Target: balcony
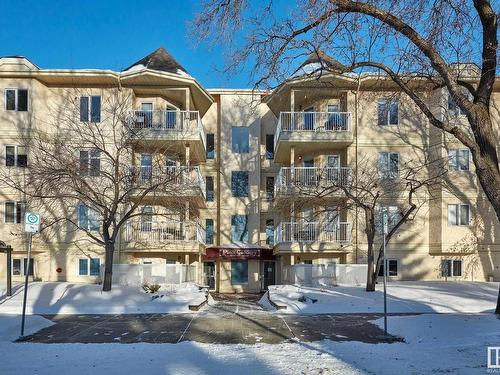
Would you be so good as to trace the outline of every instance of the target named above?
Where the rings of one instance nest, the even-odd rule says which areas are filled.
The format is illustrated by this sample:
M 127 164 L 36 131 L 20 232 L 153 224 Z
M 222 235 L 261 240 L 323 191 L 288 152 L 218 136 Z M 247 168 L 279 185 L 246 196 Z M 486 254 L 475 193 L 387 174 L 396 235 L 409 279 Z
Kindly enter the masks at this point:
M 125 228 L 125 239 L 127 251 L 140 251 L 144 250 L 149 251 L 180 251 L 185 252 L 187 251 L 198 252 L 205 243 L 206 232 L 204 228 L 197 223 L 189 221 L 176 221 L 172 220 L 156 222 L 152 221 L 134 222 L 130 222 Z
M 315 197 L 320 195 L 329 196 L 343 196 L 342 186 L 348 187 L 352 180 L 352 172 L 351 168 L 345 167 L 282 167 L 279 172 L 275 181 L 275 199 L 292 195 Z
M 197 202 L 199 206 L 203 206 L 206 198 L 206 186 L 205 181 L 198 166 L 170 166 L 162 168 L 156 168 L 149 166 L 140 166 L 138 167 L 131 167 L 133 179 L 132 183 L 137 189 L 137 193 L 140 194 L 146 189 L 151 187 L 152 191 L 144 198 L 145 202 L 150 203 L 151 198 L 169 198 L 178 201 L 178 197 L 190 197 Z
M 305 250 L 320 251 L 337 250 L 351 243 L 351 233 L 352 227 L 351 223 L 345 222 L 327 223 L 300 221 L 294 222 L 282 222 L 278 225 L 276 233 L 275 242 L 278 250 L 284 251 Z
M 129 111 L 127 118 L 127 125 L 135 142 L 142 146 L 147 147 L 152 145 L 156 145 L 161 142 L 162 147 L 170 146 L 169 152 L 184 153 L 187 143 L 191 147 L 190 160 L 195 161 L 202 161 L 206 160 L 206 136 L 199 112 L 195 111 L 159 110 L 153 110 L 151 111 Z
M 352 117 L 350 112 L 280 112 L 278 124 L 274 139 L 275 161 L 279 163 L 290 162 L 290 148 L 295 147 L 297 154 L 305 154 L 313 150 L 317 151 L 319 147 L 331 150 L 332 146 L 344 147 L 352 143 L 353 137 L 351 119 Z

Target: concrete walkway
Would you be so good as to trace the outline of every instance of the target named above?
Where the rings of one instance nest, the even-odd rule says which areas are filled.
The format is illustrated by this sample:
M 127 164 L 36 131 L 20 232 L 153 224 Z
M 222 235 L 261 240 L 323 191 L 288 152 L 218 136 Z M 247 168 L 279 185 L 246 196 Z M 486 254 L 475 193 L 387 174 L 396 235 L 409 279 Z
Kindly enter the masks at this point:
M 383 331 L 369 321 L 381 317 L 376 314 L 336 315 L 332 314 L 310 315 L 281 315 L 263 310 L 257 303 L 259 296 L 251 295 L 222 295 L 214 294 L 214 301 L 198 313 L 192 314 L 148 314 L 126 315 L 67 315 L 45 316 L 55 322 L 53 326 L 46 328 L 31 336 L 26 337 L 23 341 L 47 343 L 135 343 L 139 342 L 156 343 L 175 343 L 183 341 L 193 341 L 205 343 L 228 344 L 244 344 L 267 343 L 273 344 L 293 340 L 308 342 L 329 339 L 335 341 L 358 341 L 370 343 L 393 341 L 381 338 Z

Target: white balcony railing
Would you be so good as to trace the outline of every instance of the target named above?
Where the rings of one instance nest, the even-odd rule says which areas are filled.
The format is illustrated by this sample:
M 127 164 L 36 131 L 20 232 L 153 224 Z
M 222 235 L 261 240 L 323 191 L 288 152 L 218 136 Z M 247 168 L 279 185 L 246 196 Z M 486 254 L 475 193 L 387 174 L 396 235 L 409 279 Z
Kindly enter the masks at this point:
M 157 222 L 153 221 L 131 222 L 126 226 L 126 233 L 125 237 L 128 242 L 134 241 L 146 243 L 179 242 L 196 241 L 202 244 L 205 244 L 205 230 L 200 224 L 193 222 L 173 221 L 165 221 Z
M 151 166 L 141 166 L 136 169 L 137 173 L 132 173 L 135 177 L 137 185 L 143 187 L 158 183 L 158 188 L 175 189 L 180 193 L 185 189 L 198 188 L 205 199 L 206 193 L 206 186 L 205 181 L 198 166 L 170 166 L 162 168 L 155 168 Z M 134 166 L 130 169 L 134 170 Z
M 299 190 L 302 188 L 306 189 L 321 188 L 324 193 L 323 189 L 331 187 L 333 188 L 337 187 L 348 186 L 352 180 L 352 172 L 351 168 L 345 167 L 282 167 L 277 176 L 275 183 L 275 194 L 288 192 L 295 189 Z
M 131 130 L 139 131 L 145 129 L 167 133 L 170 132 L 185 133 L 198 132 L 205 147 L 206 147 L 206 135 L 202 123 L 199 111 L 162 110 L 153 110 L 147 111 L 140 110 L 129 112 L 127 123 Z
M 302 243 L 325 242 L 344 244 L 351 242 L 351 223 L 345 222 L 329 223 L 325 223 L 301 221 L 295 222 L 283 222 L 279 224 L 276 233 L 276 243 Z
M 281 112 L 279 118 L 278 124 L 274 140 L 275 148 L 281 133 L 302 132 L 351 132 L 351 112 Z

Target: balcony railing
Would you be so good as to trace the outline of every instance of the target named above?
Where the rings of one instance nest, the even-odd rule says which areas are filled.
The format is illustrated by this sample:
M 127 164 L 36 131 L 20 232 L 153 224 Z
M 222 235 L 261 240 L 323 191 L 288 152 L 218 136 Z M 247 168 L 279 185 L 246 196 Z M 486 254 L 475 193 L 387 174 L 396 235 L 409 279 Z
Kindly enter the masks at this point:
M 325 242 L 337 243 L 342 244 L 346 244 L 351 242 L 351 223 L 346 222 L 328 223 L 299 221 L 295 222 L 283 222 L 279 224 L 276 233 L 276 243 L 302 243 Z
M 329 187 L 333 188 L 337 187 L 348 186 L 352 180 L 352 172 L 351 168 L 345 167 L 282 167 L 277 176 L 275 183 L 275 194 L 288 192 L 293 190 L 321 188 L 322 190 Z
M 281 133 L 302 132 L 351 132 L 351 112 L 281 112 L 280 115 L 274 141 L 276 146 Z
M 195 132 L 198 131 L 203 142 L 204 146 L 206 146 L 206 137 L 199 112 L 195 111 L 165 110 L 157 110 L 145 111 L 139 110 L 137 111 L 130 111 L 129 113 L 127 122 L 130 129 L 138 131 L 145 129 L 166 133 L 172 132 L 183 133 Z
M 153 221 L 131 222 L 126 226 L 126 233 L 125 237 L 128 242 L 160 243 L 165 242 L 179 242 L 196 241 L 204 245 L 206 235 L 205 230 L 200 224 L 193 222 L 173 221 L 165 221 L 157 222 Z
M 170 166 L 162 168 L 155 168 L 151 166 L 140 166 L 138 167 L 131 167 L 132 171 L 136 171 L 133 175 L 135 178 L 135 184 L 141 187 L 145 187 L 157 184 L 159 189 L 163 187 L 170 189 L 176 189 L 178 193 L 182 194 L 185 189 L 199 188 L 204 199 L 206 195 L 206 186 L 205 181 L 198 166 Z

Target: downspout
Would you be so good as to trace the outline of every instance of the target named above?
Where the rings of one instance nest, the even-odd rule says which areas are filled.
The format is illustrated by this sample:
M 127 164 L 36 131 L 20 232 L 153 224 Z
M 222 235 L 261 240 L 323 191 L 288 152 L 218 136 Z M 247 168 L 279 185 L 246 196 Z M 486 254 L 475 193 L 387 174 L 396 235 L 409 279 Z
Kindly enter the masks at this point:
M 359 124 L 358 115 L 359 102 L 360 80 L 360 75 L 358 75 L 358 81 L 356 90 L 354 94 L 355 96 L 355 116 L 354 114 L 355 119 L 354 123 L 355 123 L 354 135 L 355 141 L 355 180 L 356 194 L 356 198 L 358 198 L 358 191 L 357 187 L 358 181 L 358 122 Z M 359 221 L 358 216 L 359 218 L 359 208 L 356 204 L 355 225 L 355 262 L 357 265 L 359 254 L 358 256 L 359 246 L 358 237 Z

